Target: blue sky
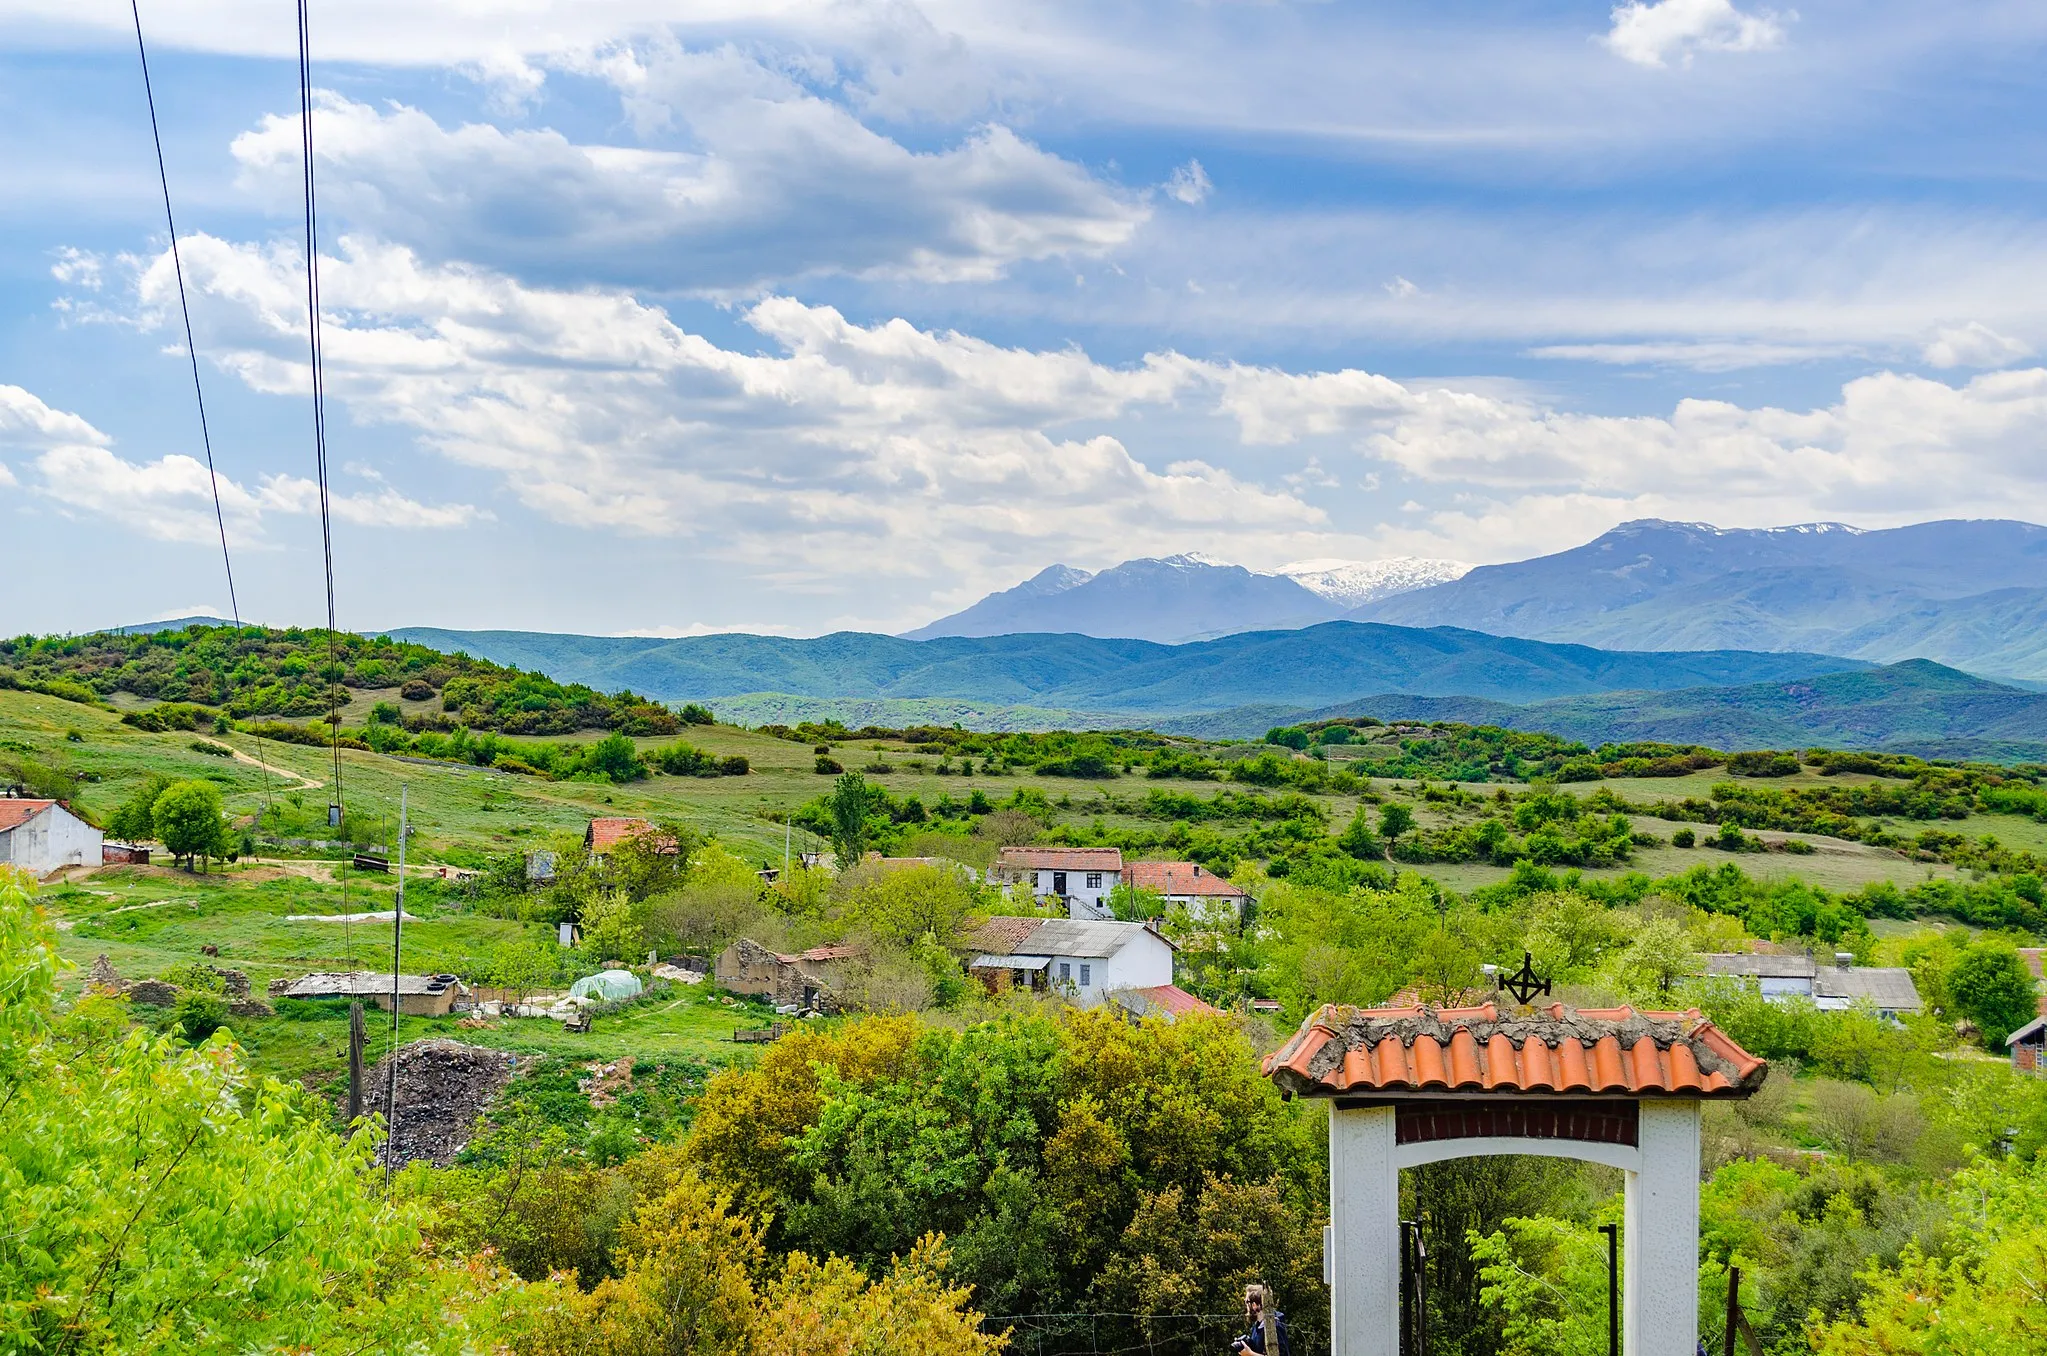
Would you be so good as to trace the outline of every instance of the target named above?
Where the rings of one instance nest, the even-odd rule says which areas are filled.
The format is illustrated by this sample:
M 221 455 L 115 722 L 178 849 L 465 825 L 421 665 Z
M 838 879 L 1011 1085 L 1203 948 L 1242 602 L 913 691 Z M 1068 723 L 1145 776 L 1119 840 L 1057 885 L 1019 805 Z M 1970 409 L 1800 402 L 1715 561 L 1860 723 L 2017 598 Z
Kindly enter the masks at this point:
M 1309 557 L 1504 560 L 1565 547 L 1643 515 L 1758 526 L 1829 518 L 1873 527 L 1948 515 L 2047 518 L 2047 208 L 2042 6 L 1752 2 L 1076 5 L 532 1 L 313 5 L 339 613 L 344 626 L 494 626 L 615 633 L 909 627 L 1042 569 L 1195 549 L 1262 568 Z M 78 629 L 226 607 L 127 7 L 107 0 L 0 0 L 0 530 L 49 586 L 8 592 L 0 629 Z M 300 242 L 293 11 L 276 0 L 143 3 L 243 612 L 276 623 L 322 616 Z

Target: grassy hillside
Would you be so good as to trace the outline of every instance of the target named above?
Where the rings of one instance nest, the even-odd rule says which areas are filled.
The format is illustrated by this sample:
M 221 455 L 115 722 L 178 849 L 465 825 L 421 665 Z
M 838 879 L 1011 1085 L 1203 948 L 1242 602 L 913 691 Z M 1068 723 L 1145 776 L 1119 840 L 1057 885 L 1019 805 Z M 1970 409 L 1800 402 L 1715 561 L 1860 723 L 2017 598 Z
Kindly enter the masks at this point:
M 2017 762 L 2047 761 L 2047 695 L 2010 688 L 1920 659 L 1876 669 L 1826 674 L 1790 681 L 1646 692 L 1596 694 L 1519 705 L 1469 697 L 1435 698 L 1388 694 L 1292 714 L 1294 719 L 1311 720 L 1367 715 L 1386 720 L 1451 721 L 1548 732 L 1590 744 L 1651 740 L 1728 749 L 1811 746 L 1891 750 L 1931 757 Z M 1273 720 L 1270 709 L 1172 721 L 1167 729 L 1212 737 L 1243 736 Z
M 314 629 L 192 625 L 143 633 L 100 632 L 79 636 L 0 639 L 0 685 L 115 701 L 188 703 L 217 709 L 228 716 L 322 716 L 345 707 L 358 692 L 387 689 L 415 706 L 403 712 L 421 727 L 486 729 L 518 734 L 559 734 L 594 728 L 670 734 L 681 726 L 670 712 L 628 691 L 606 693 L 420 644 Z
M 1425 695 L 1475 695 L 1514 703 L 1592 692 L 1771 681 L 1866 666 L 1821 655 L 1732 651 L 1632 653 L 1497 637 L 1466 631 L 1332 623 L 1300 630 L 1255 632 L 1177 646 L 1064 634 L 911 640 L 844 632 L 812 639 L 725 635 L 662 640 L 404 629 L 393 635 L 444 649 L 459 650 L 597 687 L 624 685 L 663 700 L 716 701 L 759 694 L 836 699 L 932 700 L 1151 716 L 1222 709 L 1256 703 L 1319 707 L 1365 693 L 1396 690 Z

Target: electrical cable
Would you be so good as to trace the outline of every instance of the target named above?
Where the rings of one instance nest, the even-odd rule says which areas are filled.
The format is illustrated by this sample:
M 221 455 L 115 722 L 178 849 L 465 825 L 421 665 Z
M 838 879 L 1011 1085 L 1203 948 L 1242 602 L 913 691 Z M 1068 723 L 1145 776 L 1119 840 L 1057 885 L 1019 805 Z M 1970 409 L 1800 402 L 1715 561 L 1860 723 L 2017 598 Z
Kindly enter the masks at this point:
M 205 456 L 237 642 L 242 625 L 213 453 L 190 312 L 160 130 L 139 9 L 139 0 L 130 0 L 161 188 L 183 326 Z M 258 742 L 257 761 L 262 771 L 265 809 L 274 811 L 270 773 Z
M 328 827 L 346 832 L 340 739 L 340 672 L 328 457 L 325 431 L 324 348 L 320 329 L 321 309 L 318 257 L 317 201 L 313 133 L 313 95 L 310 76 L 309 14 L 307 0 L 297 0 L 298 71 L 301 112 L 304 230 L 307 282 L 309 358 L 314 422 L 315 457 L 322 540 L 327 627 L 327 680 L 332 764 L 332 793 Z M 352 916 L 349 910 L 347 864 L 341 871 L 344 923 L 351 975 L 357 971 Z

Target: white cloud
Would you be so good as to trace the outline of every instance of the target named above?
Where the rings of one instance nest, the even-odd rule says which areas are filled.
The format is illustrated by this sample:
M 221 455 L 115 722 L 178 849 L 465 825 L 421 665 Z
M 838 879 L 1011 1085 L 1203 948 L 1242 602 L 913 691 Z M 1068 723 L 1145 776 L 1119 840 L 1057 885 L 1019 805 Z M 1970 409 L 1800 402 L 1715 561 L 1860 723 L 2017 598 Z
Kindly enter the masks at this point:
M 1385 292 L 1398 301 L 1418 295 L 1421 290 L 1417 284 L 1402 276 L 1397 275 L 1383 285 Z
M 1941 328 L 1923 350 L 1925 360 L 1936 367 L 1945 369 L 1959 367 L 1991 368 L 2002 367 L 2032 356 L 2033 349 L 2022 341 L 2000 334 L 1979 322 L 1972 321 L 1963 326 Z
M 1187 164 L 1174 169 L 1165 184 L 1165 190 L 1169 196 L 1182 203 L 1189 205 L 1197 205 L 1206 200 L 1212 189 L 1212 182 L 1198 159 L 1190 159 Z
M 118 523 L 156 540 L 201 543 L 216 540 L 220 529 L 214 509 L 215 484 L 203 462 L 184 454 L 168 454 L 147 463 L 129 462 L 114 454 L 109 437 L 78 415 L 53 408 L 25 389 L 0 383 L 0 447 L 30 454 L 37 478 L 37 492 L 67 509 Z M 221 514 L 227 521 L 231 538 L 258 539 L 265 513 L 310 514 L 318 509 L 316 482 L 290 476 L 268 476 L 253 490 L 224 475 L 217 480 Z M 468 505 L 427 506 L 386 487 L 371 495 L 329 494 L 334 516 L 365 526 L 456 528 L 486 515 Z
M 1988 373 L 1960 386 L 1888 371 L 1847 383 L 1836 402 L 1806 411 L 1687 398 L 1666 415 L 1610 416 L 1559 410 L 1506 384 L 1409 384 L 1359 369 L 1299 373 L 1156 352 L 1126 366 L 1102 365 L 1077 349 L 1027 350 L 896 321 L 858 325 L 833 308 L 772 296 L 742 313 L 771 352 L 724 348 L 622 293 L 538 289 L 481 269 L 426 264 L 401 247 L 350 238 L 326 264 L 328 389 L 358 421 L 399 426 L 442 455 L 498 479 L 531 509 L 565 524 L 679 538 L 790 589 L 884 574 L 954 583 L 1009 574 L 1023 561 L 1174 552 L 1209 541 L 1277 558 L 1380 550 L 1498 560 L 1513 542 L 1551 549 L 1627 516 L 1683 516 L 1737 524 L 1805 519 L 1916 520 L 1932 513 L 2047 516 L 2047 466 L 2034 453 L 2047 422 L 2047 370 Z M 295 256 L 195 235 L 185 244 L 188 275 L 214 328 L 199 345 L 260 390 L 304 390 Z M 1364 474 L 1398 478 L 1418 524 L 1346 539 L 1307 493 L 1346 445 Z M 1148 410 L 1176 410 L 1175 459 L 1162 465 L 1134 455 L 1121 430 Z M 145 298 L 167 286 L 161 262 L 145 277 Z M 1218 462 L 1271 465 L 1264 480 Z M 1305 442 L 1303 454 L 1262 451 Z
M 669 46 L 607 64 L 635 120 L 656 140 L 687 140 L 690 151 L 574 143 L 554 130 L 506 130 L 482 122 L 447 128 L 423 111 L 400 105 L 378 108 L 324 94 L 315 118 L 324 208 L 338 221 L 414 247 L 429 257 L 479 262 L 537 280 L 735 292 L 820 273 L 946 281 L 994 278 L 1019 261 L 1101 253 L 1127 242 L 1150 212 L 1142 200 L 992 123 L 975 128 L 945 150 L 914 151 L 865 127 L 850 111 L 736 51 L 688 52 Z M 242 185 L 284 209 L 297 199 L 300 149 L 297 116 L 273 115 L 233 140 Z
M 58 261 L 49 269 L 52 278 L 67 285 L 93 291 L 99 290 L 103 282 L 103 262 L 98 254 L 67 246 L 56 251 Z
M 1677 367 L 1704 372 L 1722 372 L 1856 356 L 1860 352 L 1855 346 L 1833 343 L 1775 342 L 1764 340 L 1674 340 L 1651 342 L 1544 345 L 1529 350 L 1529 356 L 1627 366 L 1644 365 Z
M 1603 41 L 1617 55 L 1639 65 L 1662 67 L 1675 55 L 1687 66 L 1699 51 L 1747 52 L 1770 49 L 1782 44 L 1785 32 L 1777 14 L 1743 12 L 1727 0 L 1630 0 L 1612 10 L 1612 27 Z
M 1124 369 L 1099 365 L 1077 350 L 1026 351 L 895 321 L 861 327 L 832 309 L 772 296 L 744 312 L 745 321 L 778 350 L 766 355 L 722 348 L 622 293 L 536 289 L 483 269 L 430 265 L 398 246 L 348 239 L 323 267 L 328 391 L 359 421 L 397 425 L 454 461 L 495 476 L 532 510 L 569 525 L 691 539 L 709 553 L 748 562 L 787 585 L 860 571 L 953 576 L 1022 555 L 1115 543 L 1176 550 L 1189 534 L 1327 530 L 1324 511 L 1188 456 L 1149 466 L 1107 432 L 1052 430 L 1108 421 L 1139 405 L 1165 403 L 1201 379 L 1199 367 L 1169 354 Z M 306 390 L 296 256 L 195 235 L 184 242 L 187 277 L 207 316 L 199 347 L 259 390 L 291 394 Z M 157 305 L 169 281 L 161 260 L 144 276 L 144 302 Z

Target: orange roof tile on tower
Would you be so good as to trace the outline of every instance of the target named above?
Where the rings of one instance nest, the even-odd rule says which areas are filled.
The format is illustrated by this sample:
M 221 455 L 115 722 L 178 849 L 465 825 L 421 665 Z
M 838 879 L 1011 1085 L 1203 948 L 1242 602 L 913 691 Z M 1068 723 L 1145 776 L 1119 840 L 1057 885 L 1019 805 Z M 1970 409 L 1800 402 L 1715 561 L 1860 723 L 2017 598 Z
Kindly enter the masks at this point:
M 1480 1006 L 1438 1009 L 1422 1006 L 1367 1009 L 1325 1006 L 1310 1017 L 1294 1037 L 1264 1060 L 1264 1070 L 1283 1091 L 1300 1096 L 1390 1096 L 1470 1093 L 1659 1096 L 1736 1098 L 1750 1095 L 1767 1075 L 1767 1063 L 1745 1051 L 1697 1011 L 1639 1011 L 1631 1007 L 1573 1010 L 1559 1003 L 1506 1015 L 1490 1002 Z

